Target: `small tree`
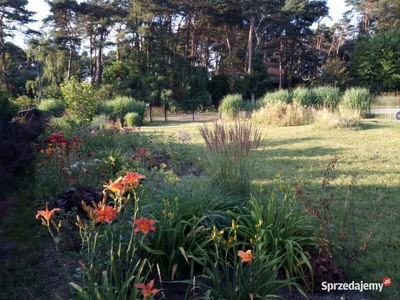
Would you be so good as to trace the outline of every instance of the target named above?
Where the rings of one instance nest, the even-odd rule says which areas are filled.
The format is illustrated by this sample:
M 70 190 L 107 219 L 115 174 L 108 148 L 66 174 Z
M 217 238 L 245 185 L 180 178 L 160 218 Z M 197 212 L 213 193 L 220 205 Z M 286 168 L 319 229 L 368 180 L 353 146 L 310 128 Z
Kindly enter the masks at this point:
M 95 92 L 91 83 L 83 81 L 84 82 L 79 82 L 75 79 L 61 83 L 61 88 L 63 95 L 67 102 L 67 109 L 76 119 L 80 123 L 86 124 L 92 121 L 95 114 L 96 106 Z
M 207 89 L 208 87 L 208 78 L 207 69 L 204 67 L 195 67 L 195 71 L 193 75 L 189 79 L 188 83 L 184 92 L 184 96 L 182 106 L 184 110 L 192 112 L 193 116 L 193 122 L 194 120 L 194 116 L 196 109 L 203 105 L 204 106 L 208 106 L 210 103 L 209 94 Z

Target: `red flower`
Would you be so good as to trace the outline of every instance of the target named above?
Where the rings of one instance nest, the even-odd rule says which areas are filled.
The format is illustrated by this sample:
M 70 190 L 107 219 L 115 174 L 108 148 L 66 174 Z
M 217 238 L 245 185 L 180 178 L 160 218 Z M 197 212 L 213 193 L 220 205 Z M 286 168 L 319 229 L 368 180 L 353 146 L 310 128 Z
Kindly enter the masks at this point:
M 90 151 L 89 155 L 93 155 L 92 156 L 96 154 L 97 153 L 91 152 Z
M 98 215 L 96 216 L 95 221 L 98 222 L 103 222 L 103 221 L 108 223 L 112 221 L 113 217 L 117 218 L 117 213 L 116 215 L 117 210 L 114 208 L 110 206 L 102 206 L 104 207 L 99 207 L 99 209 L 94 210 L 94 213 Z
M 46 203 L 46 210 L 44 211 L 38 211 L 36 218 L 39 219 L 39 216 L 43 217 L 47 222 L 48 224 L 52 216 L 54 216 L 55 211 L 59 211 L 60 209 L 61 208 L 56 208 L 50 211 L 49 212 L 48 207 Z
M 143 175 L 139 175 L 138 173 L 128 172 L 127 171 L 127 175 L 123 178 L 122 183 L 126 183 L 131 184 L 135 186 L 138 186 L 139 184 L 139 179 L 142 179 L 147 178 Z
M 154 220 L 141 217 L 139 220 L 135 219 L 135 218 L 133 219 L 135 224 L 139 225 L 138 226 L 134 231 L 134 232 L 138 232 L 141 231 L 146 234 L 150 233 L 149 232 L 149 230 L 155 231 L 155 227 L 151 226 L 154 225 L 156 222 Z
M 146 285 L 142 283 L 143 284 L 135 284 L 135 287 L 139 289 L 143 289 L 142 294 L 144 297 L 145 298 L 149 297 L 151 294 L 155 294 L 159 293 L 159 290 L 157 289 L 153 289 L 154 281 L 155 280 L 151 280 L 150 283 L 149 283 Z

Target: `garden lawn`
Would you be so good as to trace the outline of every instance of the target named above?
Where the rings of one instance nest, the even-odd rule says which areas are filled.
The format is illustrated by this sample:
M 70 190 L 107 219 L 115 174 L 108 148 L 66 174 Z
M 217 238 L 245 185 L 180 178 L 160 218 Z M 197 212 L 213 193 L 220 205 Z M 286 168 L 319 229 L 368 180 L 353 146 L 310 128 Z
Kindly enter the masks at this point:
M 257 150 L 254 184 L 255 191 L 262 185 L 264 189 L 276 189 L 276 186 L 292 186 L 301 185 L 305 193 L 314 205 L 318 205 L 318 201 L 322 196 L 332 192 L 335 196 L 330 208 L 332 216 L 331 239 L 339 247 L 343 223 L 344 205 L 351 180 L 356 175 L 356 184 L 349 195 L 354 201 L 354 218 L 355 226 L 354 251 L 362 246 L 369 229 L 376 227 L 369 240 L 365 250 L 359 253 L 352 265 L 352 278 L 347 278 L 348 281 L 381 283 L 384 277 L 390 277 L 394 283 L 389 287 L 383 287 L 382 293 L 371 291 L 372 296 L 382 299 L 400 299 L 400 264 L 398 257 L 400 246 L 400 233 L 396 226 L 400 219 L 400 122 L 389 123 L 387 119 L 378 124 L 370 120 L 364 120 L 359 130 L 320 130 L 311 125 L 291 127 L 261 127 L 264 138 L 261 149 Z M 201 163 L 207 160 L 207 152 L 197 127 L 203 123 L 193 122 L 161 122 L 146 125 L 140 130 L 154 132 L 167 136 L 173 133 L 178 136 L 180 131 L 187 131 L 193 138 L 188 142 L 191 146 L 190 155 Z M 325 170 L 330 160 L 335 157 L 339 160 L 330 176 L 331 180 L 329 188 L 324 192 L 321 186 Z M 336 248 L 336 258 L 344 265 L 340 248 Z M 371 216 L 376 206 L 376 212 L 371 220 Z M 350 234 L 348 240 L 349 244 L 351 240 Z M 384 214 L 379 218 L 383 210 Z

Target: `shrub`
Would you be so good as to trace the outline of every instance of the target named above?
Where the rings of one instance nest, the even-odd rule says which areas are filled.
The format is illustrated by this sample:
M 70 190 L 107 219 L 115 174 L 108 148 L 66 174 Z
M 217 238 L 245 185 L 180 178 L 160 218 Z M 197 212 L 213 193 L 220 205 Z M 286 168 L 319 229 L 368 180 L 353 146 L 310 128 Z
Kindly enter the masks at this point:
M 132 127 L 137 126 L 141 126 L 142 124 L 142 120 L 141 116 L 137 113 L 136 112 L 133 112 L 129 113 L 124 116 L 124 120 L 125 120 L 127 126 Z
M 27 95 L 23 95 L 18 97 L 12 102 L 20 109 L 20 110 L 25 109 L 36 107 L 36 100 L 29 97 Z
M 343 105 L 348 108 L 364 111 L 371 108 L 370 107 L 372 102 L 372 98 L 368 90 L 369 89 L 356 87 L 357 88 L 351 88 L 346 90 L 343 96 Z
M 104 114 L 99 114 L 101 115 L 96 115 L 93 119 L 91 123 L 91 128 L 94 129 L 102 129 L 106 128 L 108 123 L 110 120 L 108 115 Z
M 150 203 L 147 207 L 149 215 L 152 211 L 156 219 L 162 218 L 162 212 L 165 208 L 162 202 L 157 203 L 156 200 L 163 199 L 167 199 L 171 200 L 178 199 L 179 205 L 174 213 L 178 213 L 183 220 L 188 220 L 196 216 L 202 219 L 201 224 L 209 228 L 215 225 L 219 228 L 223 228 L 230 225 L 231 221 L 225 211 L 232 210 L 237 206 L 242 206 L 243 199 L 229 192 L 229 186 L 222 184 L 215 184 L 209 180 L 194 178 L 184 178 L 174 185 L 165 185 L 158 188 Z M 145 206 L 142 210 L 146 211 Z
M 79 82 L 75 79 L 61 83 L 61 88 L 63 95 L 67 102 L 67 108 L 72 117 L 75 118 L 78 123 L 82 123 L 86 124 L 90 122 L 93 118 L 95 114 L 96 106 L 96 101 L 94 92 L 93 87 L 91 83 L 85 81 Z
M 355 110 L 346 108 L 342 106 L 338 106 L 340 107 L 334 112 L 331 111 L 326 108 L 319 110 L 314 111 L 314 116 L 315 122 L 318 127 L 325 128 L 353 128 L 359 126 L 361 119 L 361 115 L 360 110 Z
M 38 107 L 39 111 L 43 114 L 50 113 L 54 116 L 57 117 L 61 116 L 65 109 L 65 104 L 62 100 L 52 99 L 44 99 L 39 103 Z
M 246 123 L 236 122 L 234 125 L 228 126 L 215 122 L 211 129 L 205 125 L 199 127 L 200 132 L 210 152 L 207 163 L 207 170 L 210 177 L 216 182 L 225 183 L 230 187 L 231 191 L 244 195 L 249 195 L 251 184 L 255 162 L 251 154 L 255 150 L 259 147 L 261 139 L 261 134 L 258 128 L 251 123 Z
M 312 123 L 313 117 L 311 108 L 302 105 L 295 100 L 294 100 L 292 104 L 287 104 L 283 102 L 277 101 L 269 102 L 259 109 L 252 114 L 252 120 L 259 124 L 270 125 L 293 126 L 308 124 Z
M 219 107 L 220 110 L 223 114 L 223 116 L 229 119 L 233 119 L 237 118 L 238 115 L 243 103 L 242 98 L 239 94 L 227 94 L 222 100 Z
M 340 101 L 341 97 L 341 93 L 339 88 L 330 86 L 323 86 L 319 87 L 313 88 L 312 92 L 314 93 L 315 97 L 315 104 L 322 106 L 327 107 L 330 109 L 335 109 L 338 105 Z
M 98 108 L 98 112 L 106 114 L 111 117 L 114 121 L 119 118 L 119 119 L 123 119 L 125 115 L 129 113 L 134 112 L 140 115 L 142 121 L 145 114 L 146 107 L 144 102 L 139 102 L 132 98 L 126 97 L 117 97 L 113 100 L 107 101 L 101 104 Z
M 283 102 L 288 103 L 292 102 L 293 96 L 290 91 L 286 90 L 276 90 L 278 91 L 266 93 L 262 99 L 260 100 L 260 104 L 263 105 L 267 104 L 267 103 L 275 101 L 279 101 Z
M 290 192 L 286 194 L 278 196 L 274 194 L 269 195 L 267 199 L 263 198 L 260 199 L 252 198 L 244 208 L 229 214 L 237 223 L 237 236 L 254 246 L 258 242 L 264 246 L 264 252 L 275 254 L 283 260 L 282 266 L 288 279 L 298 276 L 306 283 L 306 275 L 304 271 L 306 268 L 312 273 L 312 268 L 308 260 L 308 250 L 317 250 L 317 242 L 315 236 L 315 231 L 312 225 L 310 216 L 302 212 L 300 207 L 295 205 L 295 198 L 294 193 Z
M 315 105 L 316 99 L 315 95 L 312 90 L 309 89 L 305 87 L 298 86 L 297 88 L 293 90 L 293 97 L 299 104 L 309 106 Z
M 4 88 L 0 88 L 0 122 L 2 121 L 6 121 L 10 120 L 16 115 L 18 111 L 18 107 L 8 99 L 11 97 L 11 96 L 9 92 L 5 89 Z

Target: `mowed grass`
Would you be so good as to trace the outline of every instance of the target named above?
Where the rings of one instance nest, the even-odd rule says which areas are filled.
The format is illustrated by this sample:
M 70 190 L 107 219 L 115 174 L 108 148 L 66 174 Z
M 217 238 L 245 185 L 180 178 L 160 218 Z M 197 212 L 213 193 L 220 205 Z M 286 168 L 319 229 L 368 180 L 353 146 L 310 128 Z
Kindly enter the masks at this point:
M 320 130 L 311 125 L 291 127 L 261 127 L 264 135 L 263 147 L 257 151 L 254 185 L 255 190 L 261 183 L 267 189 L 274 189 L 280 184 L 300 185 L 315 206 L 324 193 L 321 186 L 327 165 L 332 158 L 336 157 L 338 161 L 331 175 L 330 187 L 324 192 L 335 194 L 330 210 L 332 217 L 331 237 L 339 247 L 343 224 L 344 206 L 349 185 L 354 175 L 357 182 L 350 195 L 354 201 L 354 221 L 355 226 L 354 251 L 361 247 L 369 229 L 376 226 L 364 252 L 359 253 L 352 266 L 352 276 L 349 280 L 381 283 L 384 277 L 389 277 L 394 281 L 390 287 L 384 287 L 382 293 L 370 292 L 374 297 L 382 299 L 400 299 L 400 264 L 399 260 L 400 242 L 400 232 L 398 228 L 400 217 L 400 122 L 389 123 L 387 119 L 378 124 L 365 119 L 360 130 Z M 199 122 L 162 122 L 145 125 L 141 130 L 167 136 L 173 133 L 179 136 L 179 131 L 188 131 L 192 137 L 190 141 L 192 158 L 202 163 L 207 159 L 207 151 L 198 130 Z M 376 206 L 375 217 L 371 219 L 372 212 Z M 340 253 L 341 249 L 337 247 L 336 254 Z M 385 210 L 381 218 L 377 217 Z M 276 178 L 279 173 L 280 179 Z

